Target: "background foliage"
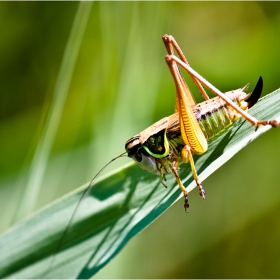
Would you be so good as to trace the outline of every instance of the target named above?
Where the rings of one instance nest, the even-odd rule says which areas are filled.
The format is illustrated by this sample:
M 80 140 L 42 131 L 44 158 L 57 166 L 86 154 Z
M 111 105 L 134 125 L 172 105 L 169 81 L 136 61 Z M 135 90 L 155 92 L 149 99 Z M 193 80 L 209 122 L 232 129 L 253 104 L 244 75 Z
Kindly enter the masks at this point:
M 1 94 L 0 99 L 0 188 L 1 232 L 26 215 L 90 180 L 97 171 L 111 158 L 123 152 L 126 140 L 159 119 L 173 112 L 174 96 L 174 86 L 164 60 L 165 51 L 160 37 L 166 33 L 174 36 L 194 69 L 223 91 L 240 87 L 249 82 L 254 85 L 261 74 L 264 80 L 264 95 L 279 87 L 279 59 L 280 4 L 276 2 L 213 2 L 97 2 L 93 3 L 82 40 L 65 104 L 58 121 L 59 127 L 48 160 L 41 187 L 38 191 L 38 197 L 32 198 L 34 209 L 18 209 L 30 174 L 30 166 L 46 120 L 46 113 L 54 92 L 66 45 L 78 6 L 78 2 L 27 2 L 0 2 L 0 29 L 2 40 L 0 47 Z M 227 278 L 260 278 L 279 277 L 279 219 L 277 214 L 279 209 L 279 130 L 272 130 L 251 144 L 204 182 L 207 193 L 207 201 L 202 201 L 196 193 L 192 191 L 190 214 L 186 216 L 181 203 L 177 203 L 148 228 L 130 242 L 126 248 L 106 267 L 95 277 L 100 278 L 174 278 Z M 107 170 L 113 169 L 129 160 L 122 159 Z

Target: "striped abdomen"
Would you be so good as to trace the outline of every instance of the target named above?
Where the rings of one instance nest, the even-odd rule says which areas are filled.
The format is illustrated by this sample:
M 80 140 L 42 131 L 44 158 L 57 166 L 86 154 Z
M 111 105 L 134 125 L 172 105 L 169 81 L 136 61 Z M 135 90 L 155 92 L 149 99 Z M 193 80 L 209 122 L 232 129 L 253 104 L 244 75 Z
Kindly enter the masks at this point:
M 201 103 L 197 104 L 193 107 L 193 111 L 199 124 L 202 131 L 206 139 L 208 140 L 218 135 L 222 132 L 234 122 L 241 117 L 241 116 L 219 97 L 214 98 L 210 99 Z M 225 93 L 229 98 L 239 106 L 243 105 L 241 100 L 245 97 L 236 95 L 236 91 Z

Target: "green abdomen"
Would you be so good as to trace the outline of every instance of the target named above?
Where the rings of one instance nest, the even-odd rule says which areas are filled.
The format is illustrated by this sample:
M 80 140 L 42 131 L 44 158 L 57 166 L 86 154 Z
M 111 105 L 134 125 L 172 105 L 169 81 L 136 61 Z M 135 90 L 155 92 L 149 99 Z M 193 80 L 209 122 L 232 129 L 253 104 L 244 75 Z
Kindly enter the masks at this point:
M 194 112 L 197 120 L 204 135 L 207 140 L 219 135 L 221 133 L 235 121 L 239 118 L 239 115 L 229 106 L 222 100 L 218 97 L 208 100 L 194 106 Z M 233 100 L 234 102 L 238 104 L 237 100 Z

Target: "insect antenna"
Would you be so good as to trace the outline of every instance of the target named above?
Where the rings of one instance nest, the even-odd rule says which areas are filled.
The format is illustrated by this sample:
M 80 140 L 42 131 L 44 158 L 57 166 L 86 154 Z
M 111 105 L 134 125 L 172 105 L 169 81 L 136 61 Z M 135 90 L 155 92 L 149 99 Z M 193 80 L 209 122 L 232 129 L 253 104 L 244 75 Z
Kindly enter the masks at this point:
M 48 268 L 44 274 L 44 276 L 46 276 L 50 270 L 54 261 L 55 257 L 59 250 L 71 226 L 78 209 L 80 205 L 84 198 L 88 197 L 87 196 L 90 192 L 94 184 L 98 178 L 100 174 L 104 171 L 104 169 L 114 161 L 119 158 L 123 157 L 127 157 L 127 152 L 125 152 L 120 155 L 112 159 L 100 169 L 90 182 L 88 186 L 84 191 L 78 202 L 70 219 L 57 245 L 53 255 L 49 264 Z

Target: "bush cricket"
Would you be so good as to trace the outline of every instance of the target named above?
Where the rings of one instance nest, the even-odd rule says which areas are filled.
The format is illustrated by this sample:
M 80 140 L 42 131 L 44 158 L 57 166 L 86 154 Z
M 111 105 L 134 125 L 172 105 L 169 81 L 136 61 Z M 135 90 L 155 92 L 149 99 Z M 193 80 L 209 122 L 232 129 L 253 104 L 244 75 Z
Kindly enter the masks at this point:
M 191 167 L 192 173 L 200 194 L 204 200 L 206 193 L 197 174 L 192 154 L 201 155 L 207 151 L 209 140 L 219 135 L 223 132 L 237 120 L 242 117 L 251 123 L 257 130 L 260 125 L 270 125 L 277 128 L 279 125 L 276 120 L 258 120 L 247 113 L 247 109 L 255 105 L 261 95 L 263 84 L 262 76 L 260 77 L 252 93 L 248 94 L 244 91 L 248 89 L 249 83 L 242 88 L 223 93 L 216 88 L 191 68 L 179 46 L 173 37 L 165 34 L 162 38 L 168 54 L 164 57 L 174 80 L 176 91 L 175 113 L 160 120 L 143 131 L 128 140 L 125 145 L 125 152 L 109 161 L 95 176 L 88 185 L 79 201 L 63 234 L 55 251 L 54 256 L 56 255 L 71 225 L 79 206 L 82 201 L 89 193 L 96 180 L 103 170 L 110 164 L 117 159 L 123 157 L 130 157 L 144 170 L 160 176 L 160 182 L 166 187 L 163 181 L 167 173 L 173 173 L 184 197 L 184 206 L 186 213 L 189 207 L 188 193 L 181 180 L 178 173 L 180 160 L 185 163 L 189 162 Z M 204 99 L 203 103 L 196 103 L 194 97 L 188 87 L 179 69 L 179 66 L 187 72 L 191 78 Z M 210 99 L 203 87 L 203 85 L 217 96 Z M 179 55 L 175 56 L 174 50 Z M 49 267 L 51 267 L 52 259 Z
M 165 58 L 175 84 L 176 90 L 176 97 L 175 114 L 162 119 L 127 141 L 125 146 L 128 157 L 130 157 L 143 169 L 151 173 L 158 174 L 162 184 L 166 173 L 173 173 L 179 186 L 183 193 L 185 199 L 184 206 L 186 212 L 189 206 L 187 190 L 183 185 L 178 174 L 178 167 L 181 159 L 185 164 L 189 161 L 193 175 L 195 181 L 199 190 L 199 194 L 205 199 L 205 193 L 200 180 L 197 174 L 192 154 L 196 154 L 200 155 L 206 152 L 208 147 L 208 141 L 217 136 L 241 117 L 245 118 L 257 128 L 261 125 L 271 125 L 273 128 L 279 126 L 275 120 L 258 120 L 245 111 L 254 105 L 258 100 L 262 91 L 263 82 L 261 76 L 259 79 L 255 88 L 251 94 L 246 94 L 245 90 L 249 87 L 249 83 L 242 88 L 223 93 L 221 92 L 191 68 L 179 46 L 173 37 L 165 34 L 162 38 L 168 53 Z M 197 104 L 183 77 L 180 72 L 178 65 L 182 67 L 189 74 L 205 101 L 201 103 Z M 203 85 L 218 96 L 210 99 L 202 85 Z M 174 49 L 179 57 L 174 55 Z

